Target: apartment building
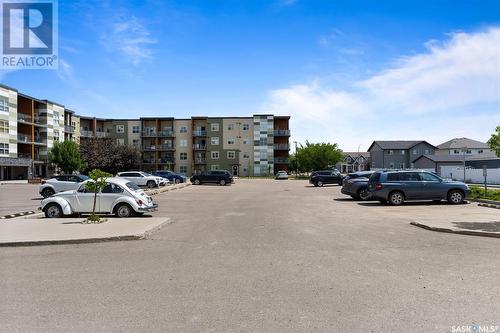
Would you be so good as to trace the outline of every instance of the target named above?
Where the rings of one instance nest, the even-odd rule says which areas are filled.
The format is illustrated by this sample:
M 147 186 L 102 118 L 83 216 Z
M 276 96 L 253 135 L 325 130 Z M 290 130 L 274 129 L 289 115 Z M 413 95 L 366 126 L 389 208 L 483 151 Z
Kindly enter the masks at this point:
M 0 85 L 0 180 L 9 179 L 26 179 L 51 176 L 48 161 L 48 152 L 56 141 L 72 140 L 78 144 L 84 144 L 87 138 L 108 138 L 121 145 L 132 145 L 141 152 L 141 168 L 146 171 L 163 170 L 172 170 L 183 174 L 190 175 L 208 170 L 227 170 L 236 176 L 258 176 L 271 175 L 280 170 L 288 171 L 289 159 L 289 116 L 255 115 L 248 117 L 215 117 L 195 116 L 185 119 L 177 119 L 173 117 L 146 117 L 135 119 L 111 119 L 82 116 L 60 104 L 27 96 L 10 87 Z

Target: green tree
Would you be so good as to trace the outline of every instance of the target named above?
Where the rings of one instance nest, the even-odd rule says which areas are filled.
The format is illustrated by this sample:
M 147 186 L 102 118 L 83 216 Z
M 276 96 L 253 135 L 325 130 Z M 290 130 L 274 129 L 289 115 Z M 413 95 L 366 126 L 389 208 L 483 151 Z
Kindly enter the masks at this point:
M 309 143 L 307 140 L 304 146 L 301 143 L 294 155 L 296 167 L 299 171 L 309 171 L 327 169 L 332 169 L 338 161 L 339 162 L 342 158 L 342 150 L 339 149 L 337 143 Z
M 94 193 L 94 196 L 92 214 L 88 217 L 87 221 L 91 223 L 98 223 L 102 221 L 99 216 L 95 214 L 96 203 L 97 197 L 97 193 L 101 190 L 106 186 L 106 178 L 114 176 L 98 169 L 94 169 L 88 174 L 91 180 L 86 183 L 86 189 Z
M 49 162 L 54 164 L 64 172 L 70 174 L 81 169 L 83 165 L 81 157 L 79 151 L 78 147 L 75 142 L 71 141 L 62 141 L 64 142 L 55 141 L 53 146 L 50 150 L 48 154 Z
M 497 157 L 500 157 L 500 126 L 497 126 L 496 128 L 496 132 L 492 134 L 490 138 L 487 143 L 488 143 L 489 147 L 494 151 Z

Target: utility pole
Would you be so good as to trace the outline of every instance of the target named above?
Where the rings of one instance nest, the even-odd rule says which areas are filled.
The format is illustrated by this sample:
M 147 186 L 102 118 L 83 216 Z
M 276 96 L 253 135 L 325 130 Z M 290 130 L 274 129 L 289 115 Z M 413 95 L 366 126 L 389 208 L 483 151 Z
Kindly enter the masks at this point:
M 466 180 L 466 162 L 465 155 L 467 147 L 462 147 L 463 157 L 463 180 L 464 184 Z
M 298 173 L 299 163 L 297 151 L 297 141 L 294 141 L 295 149 L 296 166 L 296 178 L 298 178 Z

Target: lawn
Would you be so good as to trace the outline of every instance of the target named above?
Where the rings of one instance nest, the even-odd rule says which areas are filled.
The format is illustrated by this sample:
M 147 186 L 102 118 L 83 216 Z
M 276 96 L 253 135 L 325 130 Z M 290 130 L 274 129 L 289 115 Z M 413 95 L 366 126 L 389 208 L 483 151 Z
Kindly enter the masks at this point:
M 469 198 L 474 199 L 487 199 L 491 200 L 500 201 L 500 190 L 496 189 L 488 189 L 485 198 L 484 191 L 484 187 L 476 186 L 470 186 L 471 192 Z

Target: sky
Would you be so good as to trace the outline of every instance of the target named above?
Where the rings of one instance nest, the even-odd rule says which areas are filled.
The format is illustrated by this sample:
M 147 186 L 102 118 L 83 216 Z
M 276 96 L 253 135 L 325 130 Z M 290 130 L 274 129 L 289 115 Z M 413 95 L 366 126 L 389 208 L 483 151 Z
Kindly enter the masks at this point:
M 292 141 L 327 142 L 336 143 L 345 151 L 366 151 L 373 140 L 426 140 L 436 145 L 455 137 L 465 137 L 485 141 L 500 123 L 500 1 L 496 0 L 371 0 L 222 0 L 178 1 L 144 0 L 140 1 L 96 0 L 75 1 L 59 0 L 59 70 L 22 70 L 0 73 L 1 82 L 31 96 L 58 102 L 82 115 L 110 118 L 137 118 L 141 116 L 172 116 L 178 118 L 197 116 L 245 116 L 262 113 L 291 116 Z

